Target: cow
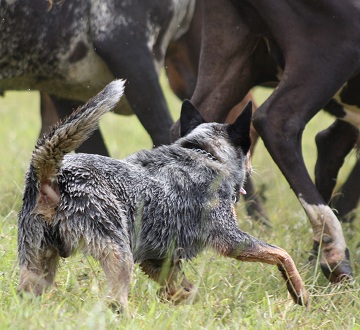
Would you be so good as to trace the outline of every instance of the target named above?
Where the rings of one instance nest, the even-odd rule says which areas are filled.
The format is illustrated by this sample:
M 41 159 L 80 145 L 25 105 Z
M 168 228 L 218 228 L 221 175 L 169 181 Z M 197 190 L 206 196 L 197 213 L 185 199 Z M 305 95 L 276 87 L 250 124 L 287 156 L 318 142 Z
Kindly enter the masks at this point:
M 345 137 L 342 143 L 338 137 L 337 145 L 341 147 L 343 142 L 352 145 L 359 135 L 360 42 L 360 3 L 356 0 L 341 2 L 334 0 L 326 0 L 296 2 L 288 0 L 261 0 L 243 1 L 227 0 L 221 1 L 209 0 L 204 2 L 202 46 L 197 84 L 191 100 L 198 108 L 206 121 L 223 121 L 231 108 L 240 101 L 253 86 L 276 81 L 276 89 L 254 114 L 253 125 L 262 138 L 267 149 L 287 180 L 298 198 L 308 217 L 313 230 L 314 254 L 320 253 L 320 266 L 325 276 L 332 282 L 337 282 L 352 275 L 349 251 L 347 247 L 340 223 L 322 195 L 312 181 L 304 163 L 301 148 L 302 133 L 308 121 L 324 107 L 330 112 L 332 98 L 338 106 L 332 111 L 338 118 L 334 125 L 338 126 L 344 123 L 353 127 L 353 136 Z M 327 144 L 322 142 L 337 138 L 334 132 L 345 129 L 336 127 L 331 128 L 317 138 L 320 155 L 324 153 L 322 148 Z M 318 186 L 331 186 L 333 178 L 322 174 L 320 163 L 317 170 Z M 335 156 L 338 163 L 341 156 Z M 173 131 L 179 129 L 175 124 Z
M 44 115 L 43 130 L 56 119 L 67 115 L 98 92 L 109 82 L 115 78 L 127 78 L 126 99 L 115 111 L 122 114 L 135 113 L 150 136 L 155 146 L 170 143 L 169 131 L 173 122 L 168 110 L 165 99 L 158 80 L 159 72 L 163 65 L 166 50 L 171 41 L 181 36 L 189 27 L 195 8 L 195 0 L 165 0 L 160 2 L 155 0 L 140 1 L 92 0 L 53 1 L 33 0 L 5 0 L 0 2 L 0 90 L 39 90 L 41 94 L 41 110 Z M 108 153 L 99 130 L 78 150 L 102 154 Z M 50 114 L 45 111 L 50 107 Z

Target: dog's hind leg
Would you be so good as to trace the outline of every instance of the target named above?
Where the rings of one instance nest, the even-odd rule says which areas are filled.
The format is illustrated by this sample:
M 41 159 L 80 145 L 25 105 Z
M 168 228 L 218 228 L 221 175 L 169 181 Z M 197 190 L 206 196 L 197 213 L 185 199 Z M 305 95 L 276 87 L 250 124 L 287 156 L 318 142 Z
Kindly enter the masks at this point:
M 52 248 L 47 248 L 39 250 L 35 253 L 27 253 L 27 257 L 31 257 L 29 259 L 21 258 L 22 262 L 20 264 L 20 278 L 18 288 L 18 293 L 27 292 L 31 293 L 37 296 L 41 295 L 48 287 L 52 285 L 54 280 L 59 260 L 59 255 L 58 251 Z
M 195 295 L 194 289 L 194 285 L 187 279 L 181 267 L 181 261 L 178 261 L 176 264 L 166 259 L 164 260 L 147 260 L 143 261 L 140 265 L 141 269 L 153 280 L 161 285 L 159 292 L 159 296 L 164 300 L 176 304 L 191 300 Z
M 123 250 L 119 252 L 119 248 L 114 244 L 110 244 L 102 253 L 99 260 L 106 276 L 108 283 L 108 287 L 109 291 L 108 296 L 112 308 L 116 311 L 120 312 L 123 310 L 127 310 L 128 306 L 128 297 L 130 286 L 131 277 L 133 269 L 133 257 L 130 251 Z

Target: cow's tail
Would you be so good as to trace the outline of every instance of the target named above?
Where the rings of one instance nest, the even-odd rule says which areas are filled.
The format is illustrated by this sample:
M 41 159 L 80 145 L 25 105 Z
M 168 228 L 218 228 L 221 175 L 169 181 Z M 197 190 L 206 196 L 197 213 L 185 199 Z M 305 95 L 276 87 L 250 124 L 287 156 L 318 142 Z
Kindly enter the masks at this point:
M 124 93 L 124 80 L 115 80 L 109 84 L 97 95 L 88 101 L 84 106 L 80 107 L 69 116 L 51 129 L 49 133 L 43 137 L 39 139 L 32 155 L 31 164 L 40 185 L 50 183 L 56 175 L 61 165 L 62 160 L 65 154 L 74 150 L 80 146 L 98 127 L 101 116 L 113 109 Z

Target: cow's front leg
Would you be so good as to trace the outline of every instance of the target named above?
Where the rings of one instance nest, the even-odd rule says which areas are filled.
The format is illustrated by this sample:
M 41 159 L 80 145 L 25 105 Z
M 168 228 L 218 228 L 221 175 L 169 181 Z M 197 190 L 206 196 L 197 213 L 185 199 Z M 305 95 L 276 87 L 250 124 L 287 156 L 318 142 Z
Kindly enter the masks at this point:
M 334 75 L 333 64 L 330 68 L 318 67 L 318 72 L 311 75 L 306 75 L 306 67 L 302 69 L 299 63 L 296 67 L 289 66 L 284 75 L 284 79 L 270 97 L 254 114 L 254 127 L 262 138 L 267 149 L 289 183 L 307 214 L 313 230 L 314 245 L 321 247 L 320 265 L 325 275 L 331 282 L 336 282 L 347 276 L 351 275 L 351 269 L 348 251 L 340 223 L 315 186 L 311 179 L 305 166 L 302 154 L 301 140 L 303 130 L 308 121 L 322 108 L 341 86 L 342 82 L 340 71 L 333 84 L 323 85 L 323 77 L 328 74 L 329 82 Z M 306 53 L 300 58 L 307 58 Z M 345 73 L 341 72 L 345 81 Z M 298 81 L 304 82 L 299 86 Z
M 158 74 L 155 67 L 154 58 L 147 45 L 147 41 L 136 38 L 131 38 L 124 40 L 123 34 L 118 40 L 100 40 L 95 43 L 96 50 L 106 63 L 113 74 L 115 78 L 121 78 L 126 79 L 125 95 L 133 111 L 137 116 L 143 126 L 151 137 L 154 146 L 170 143 L 170 129 L 173 123 L 162 91 L 159 82 Z
M 351 124 L 342 120 L 336 120 L 329 128 L 319 133 L 316 137 L 316 142 L 318 150 L 318 157 L 315 169 L 315 180 L 317 188 L 325 200 L 329 202 L 332 207 L 336 209 L 339 219 L 346 222 L 352 220 L 354 216 L 353 212 L 359 202 L 360 190 L 359 177 L 360 179 L 360 162 L 357 160 L 353 169 L 344 184 L 336 194 L 332 197 L 338 174 L 346 156 L 354 147 L 357 144 L 359 136 L 359 130 Z M 342 107 L 334 101 L 330 101 L 326 108 L 330 113 L 332 108 Z

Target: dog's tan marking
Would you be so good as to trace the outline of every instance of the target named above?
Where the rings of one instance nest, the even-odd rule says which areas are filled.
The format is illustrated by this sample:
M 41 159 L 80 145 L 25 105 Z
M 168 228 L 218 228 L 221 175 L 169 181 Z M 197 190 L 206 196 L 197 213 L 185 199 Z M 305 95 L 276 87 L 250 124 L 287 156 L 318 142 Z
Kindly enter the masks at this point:
M 51 222 L 53 218 L 55 212 L 60 202 L 60 193 L 57 184 L 53 184 L 49 182 L 40 184 L 39 190 L 39 195 L 33 212 L 36 214 L 42 215 L 47 222 Z
M 52 184 L 44 183 L 46 184 L 42 184 L 40 191 L 42 201 L 49 204 L 54 204 L 58 205 L 59 201 L 60 201 L 60 197 L 58 189 L 55 190 L 51 185 Z
M 250 262 L 261 262 L 273 265 L 277 265 L 286 282 L 288 290 L 292 297 L 295 303 L 307 306 L 308 304 L 309 296 L 293 260 L 287 252 L 281 248 L 274 246 L 266 245 L 268 246 L 256 245 L 242 251 L 243 247 L 240 247 L 239 251 L 233 251 L 232 256 L 238 260 Z
M 252 173 L 252 169 L 251 156 L 251 152 L 249 151 L 246 156 L 245 166 L 245 170 L 247 174 L 247 175 L 251 175 Z

